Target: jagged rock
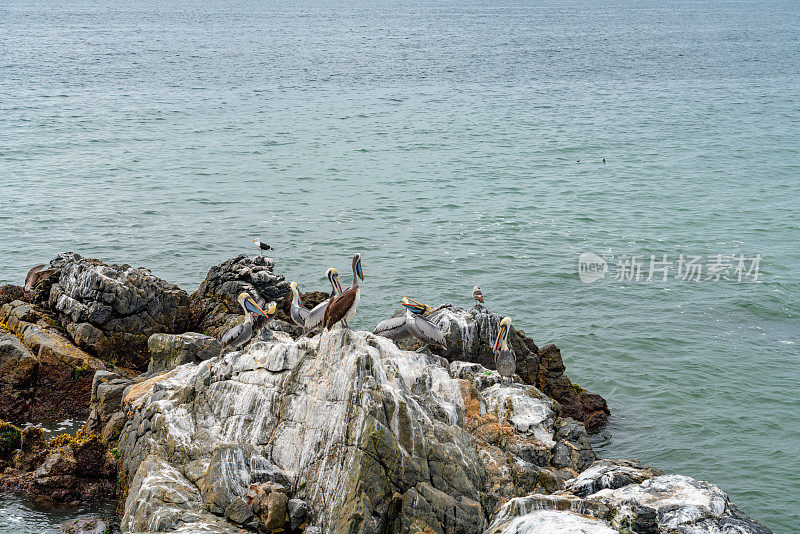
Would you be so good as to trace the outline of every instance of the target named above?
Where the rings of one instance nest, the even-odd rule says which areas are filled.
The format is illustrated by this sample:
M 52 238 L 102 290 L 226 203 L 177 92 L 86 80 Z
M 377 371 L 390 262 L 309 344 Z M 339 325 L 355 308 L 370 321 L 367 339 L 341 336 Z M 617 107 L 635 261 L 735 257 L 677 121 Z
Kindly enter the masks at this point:
M 19 301 L 13 301 L 0 307 L 0 322 L 6 326 L 10 334 L 0 334 L 0 417 L 15 422 L 38 422 L 59 420 L 68 417 L 86 417 L 91 393 L 92 377 L 95 371 L 106 369 L 104 363 L 79 349 L 52 324 L 53 319 L 35 305 Z M 63 391 L 69 391 L 71 395 L 65 396 Z
M 214 338 L 194 332 L 188 332 L 183 334 L 153 334 L 148 340 L 148 347 L 150 354 L 150 364 L 148 368 L 148 373 L 152 373 L 166 371 L 185 363 L 202 361 L 220 355 L 222 348 L 220 342 Z
M 253 511 L 243 498 L 238 497 L 232 501 L 225 510 L 225 517 L 234 523 L 242 525 L 250 521 L 253 516 Z
M 123 377 L 119 374 L 107 371 L 97 371 L 93 377 L 89 416 L 84 426 L 84 431 L 89 434 L 99 434 L 104 442 L 108 442 L 117 438 L 125 420 L 121 410 L 122 399 L 125 389 L 132 384 L 133 380 Z
M 509 340 L 517 360 L 517 374 L 524 383 L 533 385 L 546 394 L 560 403 L 563 416 L 572 418 L 583 423 L 587 429 L 593 430 L 605 425 L 610 412 L 605 401 L 601 396 L 575 387 L 564 373 L 565 367 L 558 348 L 552 344 L 541 348 L 521 330 L 517 330 L 512 325 Z M 490 312 L 483 304 L 477 304 L 466 311 L 456 307 L 443 308 L 429 318 L 445 333 L 448 349 L 443 354 L 450 362 L 459 361 L 477 363 L 488 369 L 494 369 L 492 349 L 503 316 Z M 400 345 L 411 350 L 419 348 L 419 343 L 404 341 Z
M 770 534 L 770 530 L 744 515 L 716 485 L 679 475 L 663 475 L 660 471 L 633 460 L 600 460 L 567 484 L 565 490 L 551 495 L 530 495 L 509 500 L 497 514 L 488 531 L 492 534 L 508 534 L 520 532 L 542 532 L 549 528 L 554 532 L 623 533 L 670 533 L 715 534 L 725 532 L 736 532 L 742 534 Z
M 285 531 L 286 524 L 288 503 L 289 501 L 284 487 L 278 484 L 272 483 L 251 485 L 247 493 L 246 497 L 253 512 L 260 521 L 260 527 L 268 533 Z
M 113 496 L 115 491 L 115 463 L 102 442 L 95 436 L 84 438 L 72 438 L 61 436 L 46 444 L 39 431 L 27 429 L 21 433 L 25 437 L 7 469 L 0 476 L 0 490 L 22 491 L 30 496 L 34 496 L 57 502 L 73 502 Z
M 128 418 L 119 441 L 123 478 L 131 481 L 122 522 L 123 532 L 173 529 L 179 516 L 191 516 L 186 520 L 219 528 L 218 520 L 237 498 L 246 498 L 252 484 L 263 491 L 250 496 L 254 513 L 267 528 L 285 528 L 289 498 L 306 501 L 312 523 L 326 531 L 382 532 L 386 531 L 483 532 L 496 508 L 509 497 L 536 491 L 556 490 L 580 469 L 585 457 L 568 453 L 569 468 L 552 466 L 552 450 L 571 439 L 569 450 L 581 450 L 588 437 L 557 416 L 555 403 L 533 386 L 458 378 L 445 359 L 425 352 L 403 352 L 389 340 L 364 332 L 338 330 L 296 341 L 277 331 L 268 342 L 254 341 L 242 352 L 231 352 L 194 365 L 185 365 L 131 386 L 122 402 Z M 476 377 L 490 371 L 473 368 Z M 170 494 L 169 502 L 152 496 Z M 571 431 L 555 436 L 565 425 Z
M 237 300 L 238 295 L 244 291 L 248 292 L 261 304 L 274 300 L 279 304 L 278 308 L 282 310 L 283 300 L 290 293 L 289 286 L 282 276 L 273 273 L 274 261 L 268 257 L 240 255 L 211 268 L 198 289 L 191 295 L 191 316 L 194 327 L 200 332 L 213 337 L 219 337 L 221 333 L 233 325 L 228 321 L 239 320 L 242 312 Z M 277 317 L 286 320 L 287 316 Z
M 24 290 L 22 287 L 10 284 L 0 285 L 0 306 L 4 305 L 15 300 L 24 300 Z
M 147 338 L 156 332 L 173 333 L 185 332 L 189 324 L 189 296 L 183 290 L 156 277 L 145 268 L 133 268 L 127 265 L 108 265 L 98 260 L 83 258 L 79 254 L 67 253 L 58 256 L 50 262 L 51 267 L 58 270 L 57 281 L 51 287 L 48 304 L 57 313 L 62 324 L 80 347 L 107 362 L 143 371 L 148 363 Z
M 289 516 L 290 523 L 290 527 L 292 530 L 296 530 L 302 525 L 306 518 L 308 513 L 308 505 L 302 499 L 289 499 L 287 506 L 287 512 Z

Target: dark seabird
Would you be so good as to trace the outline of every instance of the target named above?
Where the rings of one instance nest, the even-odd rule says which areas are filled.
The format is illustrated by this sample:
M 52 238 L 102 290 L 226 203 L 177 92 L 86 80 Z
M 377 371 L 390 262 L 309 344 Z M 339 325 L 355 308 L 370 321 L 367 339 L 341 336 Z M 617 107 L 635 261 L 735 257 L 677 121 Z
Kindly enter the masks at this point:
M 25 293 L 30 293 L 40 282 L 57 272 L 55 269 L 44 269 L 45 265 L 41 264 L 30 269 L 26 276 L 24 287 Z
M 330 302 L 325 311 L 323 319 L 323 326 L 324 330 L 328 330 L 341 321 L 345 326 L 348 326 L 348 322 L 354 318 L 360 299 L 360 292 L 359 279 L 363 281 L 363 272 L 361 262 L 361 255 L 357 252 L 353 257 L 352 263 L 353 279 L 351 286 Z
M 514 376 L 516 368 L 516 361 L 514 352 L 508 345 L 507 341 L 510 331 L 511 320 L 508 316 L 500 321 L 500 328 L 493 349 L 495 365 L 498 372 L 503 379 Z
M 261 254 L 263 255 L 263 251 L 275 250 L 271 247 L 271 246 L 263 242 L 258 239 L 253 239 L 253 243 L 255 247 L 259 249 Z

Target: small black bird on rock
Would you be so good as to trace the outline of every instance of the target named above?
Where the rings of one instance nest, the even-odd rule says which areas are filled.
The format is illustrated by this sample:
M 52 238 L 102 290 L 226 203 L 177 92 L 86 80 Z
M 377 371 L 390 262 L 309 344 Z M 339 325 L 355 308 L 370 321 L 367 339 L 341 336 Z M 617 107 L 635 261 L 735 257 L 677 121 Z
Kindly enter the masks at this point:
M 262 242 L 258 239 L 253 239 L 253 243 L 255 247 L 259 249 L 261 254 L 263 255 L 263 251 L 274 250 L 271 246 L 263 242 Z

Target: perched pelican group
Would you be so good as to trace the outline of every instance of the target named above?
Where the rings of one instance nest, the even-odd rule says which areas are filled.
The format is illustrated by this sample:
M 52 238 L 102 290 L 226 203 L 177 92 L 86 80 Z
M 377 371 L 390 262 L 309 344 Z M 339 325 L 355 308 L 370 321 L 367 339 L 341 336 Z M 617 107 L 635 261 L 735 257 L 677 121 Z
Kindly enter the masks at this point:
M 330 330 L 338 325 L 347 328 L 355 316 L 360 300 L 360 284 L 364 279 L 361 255 L 357 252 L 352 259 L 352 284 L 342 291 L 338 271 L 331 267 L 325 272 L 331 288 L 329 297 L 311 309 L 304 306 L 297 282 L 290 282 L 292 297 L 289 314 L 292 321 L 303 329 L 303 335 Z M 404 296 L 401 301 L 406 313 L 380 322 L 372 333 L 394 340 L 412 337 L 431 347 L 447 351 L 447 345 L 444 333 L 428 317 L 449 304 L 434 308 Z M 238 301 L 245 314 L 245 321 L 227 331 L 222 338 L 223 346 L 236 350 L 253 337 L 253 318 L 258 315 L 269 318 L 275 315 L 277 307 L 276 302 L 270 302 L 265 312 L 248 293 L 244 292 L 239 295 Z M 513 350 L 508 344 L 511 322 L 509 316 L 501 320 L 497 337 L 492 348 L 495 366 L 503 381 L 513 376 L 516 370 L 516 360 Z M 472 296 L 476 303 L 484 303 L 484 296 L 479 286 L 474 286 Z M 253 240 L 260 250 L 270 250 L 269 245 Z
M 251 339 L 253 335 L 253 317 L 259 315 L 270 318 L 276 314 L 277 306 L 274 301 L 270 302 L 266 312 L 262 309 L 250 294 L 246 292 L 241 292 L 237 299 L 244 312 L 245 318 L 244 322 L 237 325 L 228 330 L 221 338 L 221 342 L 223 346 L 235 350 Z

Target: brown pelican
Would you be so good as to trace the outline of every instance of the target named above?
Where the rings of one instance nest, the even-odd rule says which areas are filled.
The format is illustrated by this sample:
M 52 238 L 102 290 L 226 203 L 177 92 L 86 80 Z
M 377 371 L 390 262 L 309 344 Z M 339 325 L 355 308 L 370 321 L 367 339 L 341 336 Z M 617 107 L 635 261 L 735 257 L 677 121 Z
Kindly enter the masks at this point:
M 516 361 L 514 352 L 508 345 L 507 341 L 510 331 L 511 320 L 508 316 L 501 320 L 498 335 L 493 348 L 495 366 L 498 372 L 503 378 L 512 377 L 516 369 Z
M 360 292 L 359 279 L 364 280 L 361 262 L 361 255 L 357 252 L 353 257 L 352 263 L 353 279 L 351 286 L 330 302 L 325 311 L 323 322 L 323 326 L 325 330 L 331 329 L 336 323 L 343 322 L 344 326 L 348 326 L 348 322 L 354 317 L 360 300 Z
M 41 264 L 31 268 L 26 276 L 24 288 L 25 293 L 29 293 L 42 281 L 56 272 L 54 269 L 44 269 L 45 265 Z
M 405 315 L 385 320 L 376 326 L 373 333 L 393 340 L 408 336 L 412 336 L 429 345 L 438 346 L 446 350 L 446 341 L 444 335 L 439 328 L 424 316 L 432 308 L 403 296 L 402 304 L 406 309 Z
M 299 292 L 298 287 L 296 282 L 292 281 L 290 284 L 290 288 L 292 292 L 292 301 L 290 307 L 290 318 L 299 326 L 304 327 L 308 316 L 310 312 L 309 308 L 304 307 Z
M 340 295 L 342 291 L 338 278 L 338 271 L 334 268 L 328 268 L 326 275 L 331 284 L 332 289 L 329 299 L 319 304 L 309 311 L 304 324 L 304 333 L 309 332 L 321 326 L 328 306 L 337 294 L 337 288 Z
M 255 247 L 259 249 L 261 254 L 263 255 L 263 251 L 274 250 L 271 246 L 263 242 L 262 242 L 258 239 L 253 239 L 253 243 Z
M 480 288 L 476 285 L 473 289 L 472 295 L 474 300 L 481 303 L 484 303 L 484 300 L 483 295 Z
M 276 312 L 277 307 L 274 301 L 269 303 L 266 313 L 247 292 L 242 292 L 237 299 L 245 314 L 245 321 L 231 328 L 222 336 L 221 341 L 223 347 L 227 347 L 235 350 L 245 343 L 250 340 L 253 334 L 253 316 L 257 315 L 261 315 L 268 318 L 272 317 Z

